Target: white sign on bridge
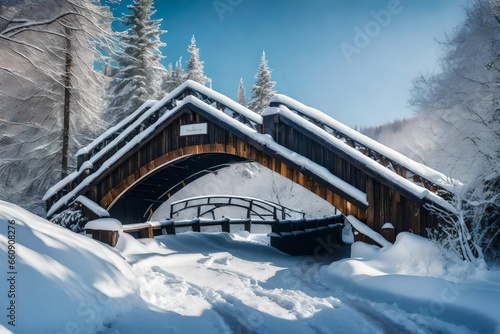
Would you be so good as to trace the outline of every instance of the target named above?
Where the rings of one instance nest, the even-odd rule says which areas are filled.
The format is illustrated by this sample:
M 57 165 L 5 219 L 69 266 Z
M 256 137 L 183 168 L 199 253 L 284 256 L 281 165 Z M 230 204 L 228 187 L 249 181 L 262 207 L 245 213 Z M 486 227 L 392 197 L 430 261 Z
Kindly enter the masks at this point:
M 207 134 L 207 123 L 194 123 L 196 124 L 181 125 L 180 128 L 180 136 L 196 135 Z

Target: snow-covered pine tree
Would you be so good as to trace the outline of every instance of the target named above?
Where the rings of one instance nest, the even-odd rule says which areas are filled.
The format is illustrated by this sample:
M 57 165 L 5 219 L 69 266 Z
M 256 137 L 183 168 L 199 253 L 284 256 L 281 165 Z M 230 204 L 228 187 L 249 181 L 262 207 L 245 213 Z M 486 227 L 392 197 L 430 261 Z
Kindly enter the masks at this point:
M 160 61 L 163 57 L 159 48 L 166 45 L 160 38 L 165 31 L 160 29 L 161 19 L 151 19 L 155 13 L 153 0 L 134 0 L 132 5 L 127 6 L 131 14 L 123 14 L 120 22 L 129 29 L 116 35 L 120 41 L 120 50 L 116 51 L 114 58 L 115 68 L 112 72 L 114 74 L 108 87 L 106 109 L 106 120 L 113 125 L 134 111 L 146 100 L 159 98 L 162 93 L 161 84 L 166 71 Z
M 169 63 L 167 67 L 167 69 L 165 73 L 163 74 L 161 88 L 162 92 L 167 93 L 171 91 L 170 87 L 172 83 L 173 68 L 172 63 Z
M 186 81 L 186 74 L 183 69 L 182 64 L 182 58 L 181 56 L 177 62 L 176 61 L 175 68 L 173 73 L 173 77 L 174 89 Z
M 268 107 L 270 100 L 276 93 L 273 89 L 276 83 L 273 81 L 271 81 L 271 71 L 269 70 L 267 61 L 265 57 L 265 52 L 263 51 L 260 64 L 255 77 L 257 80 L 253 85 L 251 91 L 253 94 L 250 100 L 248 108 L 259 114 L 261 114 L 264 109 Z
M 102 108 L 102 87 L 106 85 L 106 80 L 102 73 L 95 71 L 95 63 L 103 59 L 99 50 L 106 49 L 110 43 L 110 25 L 112 17 L 109 8 L 101 6 L 90 0 L 34 0 L 30 1 L 10 1 L 0 3 L 0 83 L 0 108 L 2 115 L 0 122 L 0 198 L 15 202 L 39 214 L 43 214 L 41 198 L 46 189 L 74 168 L 72 153 L 103 128 L 100 112 Z
M 200 60 L 199 54 L 199 50 L 196 46 L 196 40 L 193 34 L 191 41 L 191 43 L 188 48 L 188 52 L 190 57 L 186 63 L 187 70 L 186 73 L 186 79 L 195 81 L 199 83 L 204 85 L 210 82 L 209 78 L 205 76 L 203 68 L 204 68 L 204 62 Z
M 168 93 L 172 91 L 180 85 L 186 80 L 186 75 L 183 70 L 182 65 L 182 58 L 181 56 L 175 65 L 175 70 L 170 62 L 167 71 L 163 78 L 162 86 L 162 90 L 163 94 Z
M 77 233 L 84 232 L 84 227 L 88 220 L 80 209 L 74 205 L 72 205 L 67 209 L 53 216 L 50 221 L 55 224 L 69 229 Z
M 246 106 L 246 100 L 245 89 L 243 84 L 243 80 L 244 79 L 240 78 L 239 86 L 238 89 L 237 102 L 244 106 Z

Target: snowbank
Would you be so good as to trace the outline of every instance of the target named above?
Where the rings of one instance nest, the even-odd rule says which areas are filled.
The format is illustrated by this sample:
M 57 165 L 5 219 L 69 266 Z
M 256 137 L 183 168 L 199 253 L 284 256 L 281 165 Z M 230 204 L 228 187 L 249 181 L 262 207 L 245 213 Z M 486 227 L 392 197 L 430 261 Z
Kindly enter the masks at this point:
M 463 266 L 453 265 L 446 261 L 441 251 L 429 240 L 410 233 L 404 232 L 398 234 L 395 244 L 380 248 L 360 242 L 352 244 L 351 258 L 339 261 L 320 269 L 320 280 L 324 285 L 341 284 L 350 292 L 372 301 L 393 304 L 400 308 L 416 314 L 432 317 L 466 327 L 481 333 L 500 333 L 500 274 L 480 271 L 474 272 L 464 262 Z
M 0 322 L 0 332 L 31 333 L 193 333 L 197 332 L 210 333 L 250 332 L 263 333 L 393 333 L 471 333 L 471 329 L 483 333 L 500 333 L 500 275 L 498 271 L 470 271 L 468 267 L 451 267 L 436 247 L 426 239 L 407 233 L 399 233 L 395 244 L 380 248 L 360 242 L 352 244 L 352 257 L 324 266 L 323 261 L 315 258 L 291 257 L 267 245 L 267 238 L 241 231 L 238 235 L 226 233 L 187 233 L 140 240 L 122 232 L 115 249 L 45 221 L 12 204 L 0 202 L 0 268 L 4 273 L 13 272 L 0 281 L 0 309 L 4 309 Z M 6 315 L 12 299 L 15 306 L 15 327 L 10 326 Z M 15 260 L 12 268 L 8 268 L 9 245 L 15 245 Z M 17 295 L 9 298 L 10 289 Z
M 121 314 L 137 304 L 139 287 L 138 281 L 131 267 L 120 255 L 104 245 L 84 236 L 60 227 L 36 216 L 12 204 L 0 200 L 0 256 L 1 272 L 12 280 L 8 283 L 4 276 L 0 281 L 0 309 L 3 310 L 0 322 L 0 332 L 29 333 L 56 333 L 67 332 L 93 333 L 104 330 L 108 324 Z M 4 315 L 12 302 L 16 311 L 11 313 L 16 316 L 9 318 Z M 8 259 L 14 260 L 8 268 Z

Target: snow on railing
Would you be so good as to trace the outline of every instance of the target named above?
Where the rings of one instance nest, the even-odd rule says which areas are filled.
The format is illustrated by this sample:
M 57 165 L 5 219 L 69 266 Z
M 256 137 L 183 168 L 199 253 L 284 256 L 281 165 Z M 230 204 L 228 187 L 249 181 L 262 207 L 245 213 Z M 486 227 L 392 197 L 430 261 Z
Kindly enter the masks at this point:
M 316 218 L 310 218 L 290 219 L 284 220 L 280 219 L 262 220 L 255 220 L 248 218 L 240 218 L 234 219 L 230 218 L 214 219 L 206 219 L 196 218 L 185 220 L 176 220 L 170 219 L 158 222 L 148 222 L 123 225 L 123 231 L 127 233 L 134 234 L 139 238 L 153 238 L 156 231 L 162 230 L 161 233 L 172 234 L 176 234 L 176 228 L 183 228 L 190 227 L 193 232 L 201 232 L 201 227 L 216 226 L 221 226 L 222 231 L 230 233 L 230 225 L 244 225 L 245 231 L 251 232 L 251 225 L 267 225 L 271 227 L 271 232 L 266 235 L 271 238 L 280 238 L 299 235 L 305 233 L 309 233 L 330 228 L 337 228 L 343 225 L 345 217 L 342 215 L 333 215 Z
M 148 100 L 141 105 L 136 111 L 129 115 L 121 121 L 107 130 L 86 146 L 80 149 L 75 155 L 77 157 L 86 154 L 95 150 L 100 151 L 103 147 L 107 145 L 112 141 L 123 131 L 128 127 L 134 123 L 145 111 L 154 105 L 159 101 L 153 100 Z
M 435 193 L 449 194 L 453 193 L 455 187 L 460 185 L 460 183 L 433 169 L 417 162 L 386 146 L 381 144 L 374 140 L 343 124 L 322 112 L 318 110 L 303 104 L 285 95 L 277 94 L 271 99 L 270 106 L 274 107 L 286 106 L 289 110 L 323 130 L 332 136 L 343 141 L 346 144 L 352 147 L 366 156 L 387 168 L 393 172 Z

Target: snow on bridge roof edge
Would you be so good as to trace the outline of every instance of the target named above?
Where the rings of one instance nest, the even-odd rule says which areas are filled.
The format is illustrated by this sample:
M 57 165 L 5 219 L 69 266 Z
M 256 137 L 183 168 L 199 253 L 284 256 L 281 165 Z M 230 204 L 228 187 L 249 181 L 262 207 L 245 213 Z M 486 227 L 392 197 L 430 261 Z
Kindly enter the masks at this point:
M 256 113 L 239 104 L 235 101 L 216 91 L 192 80 L 187 80 L 172 91 L 172 92 L 165 94 L 163 98 L 159 100 L 146 100 L 138 109 L 114 126 L 110 128 L 103 133 L 86 146 L 80 149 L 75 155 L 76 156 L 89 152 L 112 133 L 118 130 L 143 111 L 143 109 L 161 106 L 187 88 L 189 88 L 211 97 L 237 112 L 243 115 L 255 123 L 262 124 L 262 117 Z
M 339 139 L 288 109 L 284 104 L 279 107 L 272 107 L 267 110 L 267 115 L 279 113 L 290 119 L 309 131 L 316 133 L 324 140 L 361 163 L 368 169 L 397 185 L 417 198 L 421 200 L 426 199 L 453 213 L 456 213 L 455 208 L 448 202 L 441 197 L 395 173 L 362 153 L 354 148 L 346 144 Z
M 143 111 L 143 110 L 156 104 L 159 101 L 153 100 L 147 100 L 135 111 L 122 120 L 118 123 L 107 130 L 100 135 L 90 143 L 84 147 L 79 150 L 75 155 L 75 157 L 89 152 L 96 146 L 127 123 L 134 118 Z
M 76 156 L 89 152 L 112 133 L 120 128 L 128 122 L 135 118 L 147 108 L 149 107 L 148 114 L 162 107 L 167 102 L 179 94 L 188 87 L 203 94 L 207 95 L 246 117 L 257 124 L 262 124 L 262 116 L 259 115 L 220 93 L 219 93 L 192 80 L 188 80 L 158 101 L 152 100 L 147 101 L 133 113 L 111 128 L 106 131 L 89 144 L 78 151 L 75 155 Z M 79 170 L 70 174 L 47 190 L 42 199 L 45 201 L 62 188 L 77 177 L 83 170 Z M 124 129 L 122 134 L 126 134 L 128 129 L 132 127 L 136 127 L 140 117 L 137 120 Z M 119 138 L 124 137 L 120 135 L 110 143 L 108 149 L 113 146 L 113 142 Z
M 291 108 L 297 110 L 306 115 L 348 136 L 364 146 L 377 152 L 396 162 L 407 169 L 424 177 L 447 190 L 453 192 L 454 188 L 461 185 L 459 181 L 455 180 L 432 168 L 415 161 L 387 146 L 382 144 L 363 134 L 338 121 L 332 117 L 317 109 L 307 106 L 300 102 L 282 94 L 277 94 L 271 98 L 271 103 L 276 103 L 286 105 Z M 263 112 L 264 115 L 277 111 L 273 111 Z
M 217 109 L 193 96 L 187 96 L 174 108 L 161 117 L 152 125 L 139 134 L 130 142 L 119 150 L 110 158 L 104 162 L 100 168 L 85 179 L 71 191 L 54 203 L 47 213 L 47 217 L 51 216 L 63 205 L 67 204 L 75 196 L 103 172 L 108 169 L 110 165 L 116 161 L 124 154 L 146 137 L 158 126 L 162 123 L 178 110 L 188 104 L 192 104 L 200 108 L 206 109 L 218 117 L 227 124 L 243 132 L 261 145 L 266 146 L 274 150 L 277 154 L 285 157 L 289 157 L 298 163 L 304 168 L 314 172 L 314 173 L 361 203 L 368 206 L 367 198 L 365 193 L 332 174 L 325 168 L 304 157 L 299 155 L 276 143 L 270 136 L 259 133 L 240 122 L 227 115 L 222 111 Z

